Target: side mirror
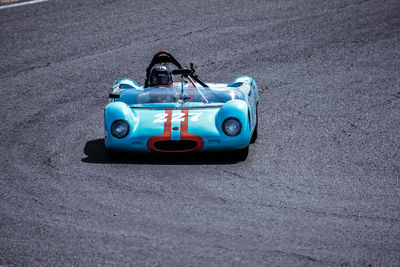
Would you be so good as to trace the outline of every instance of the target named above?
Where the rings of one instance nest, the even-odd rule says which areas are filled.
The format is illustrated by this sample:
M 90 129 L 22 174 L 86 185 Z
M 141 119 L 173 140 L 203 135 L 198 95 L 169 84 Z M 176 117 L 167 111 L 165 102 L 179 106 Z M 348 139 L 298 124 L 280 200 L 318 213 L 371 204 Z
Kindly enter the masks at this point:
M 197 67 L 193 64 L 195 63 L 190 63 L 190 68 L 192 71 L 194 73 Z
M 109 96 L 110 99 L 115 99 L 120 98 L 120 94 L 116 94 L 110 93 Z

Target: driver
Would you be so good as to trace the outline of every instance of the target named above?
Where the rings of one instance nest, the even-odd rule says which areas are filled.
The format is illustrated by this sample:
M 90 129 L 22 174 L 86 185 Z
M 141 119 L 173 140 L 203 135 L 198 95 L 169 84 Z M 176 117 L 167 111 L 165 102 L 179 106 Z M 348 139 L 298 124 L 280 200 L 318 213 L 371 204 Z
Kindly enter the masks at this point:
M 157 65 L 152 68 L 150 72 L 150 86 L 153 87 L 162 87 L 169 86 L 173 83 L 172 78 L 171 71 L 165 66 L 161 65 Z
M 171 87 L 172 83 L 173 83 L 172 74 L 170 69 L 163 65 L 156 65 L 151 69 L 149 77 L 149 83 L 150 87 L 143 93 L 138 96 L 137 103 L 163 103 L 176 102 L 179 96 L 176 91 L 175 88 Z

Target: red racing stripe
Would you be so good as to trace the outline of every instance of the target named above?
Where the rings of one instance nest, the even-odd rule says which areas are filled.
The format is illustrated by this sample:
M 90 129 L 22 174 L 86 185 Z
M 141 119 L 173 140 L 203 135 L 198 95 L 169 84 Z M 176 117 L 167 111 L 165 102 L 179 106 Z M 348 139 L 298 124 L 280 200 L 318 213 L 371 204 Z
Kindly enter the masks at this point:
M 182 112 L 184 115 L 181 121 L 180 132 L 181 130 L 180 136 L 180 140 L 192 141 L 196 142 L 196 147 L 191 149 L 183 150 L 172 151 L 174 150 L 162 151 L 155 149 L 155 143 L 161 141 L 171 141 L 171 131 L 172 109 L 165 110 L 166 114 L 166 120 L 164 123 L 164 130 L 163 134 L 154 136 L 149 139 L 147 143 L 147 146 L 150 151 L 157 152 L 186 152 L 195 151 L 201 149 L 204 145 L 204 141 L 202 137 L 188 132 L 189 116 L 189 109 L 183 109 Z
M 154 146 L 155 143 L 159 141 L 166 141 L 171 140 L 171 125 L 172 113 L 172 109 L 167 109 L 165 110 L 166 116 L 166 120 L 164 123 L 164 130 L 163 134 L 154 136 L 149 139 L 147 143 L 147 146 L 149 150 L 154 152 L 158 151 Z

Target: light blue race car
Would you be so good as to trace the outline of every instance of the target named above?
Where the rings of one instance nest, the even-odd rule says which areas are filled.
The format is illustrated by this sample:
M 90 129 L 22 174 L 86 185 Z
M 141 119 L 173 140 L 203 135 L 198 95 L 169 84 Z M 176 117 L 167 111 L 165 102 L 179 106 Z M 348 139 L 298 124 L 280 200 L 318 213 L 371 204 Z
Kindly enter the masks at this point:
M 249 144 L 254 142 L 257 138 L 257 107 L 259 98 L 257 85 L 253 79 L 247 76 L 240 76 L 231 83 L 203 83 L 195 73 L 195 68 L 191 62 L 190 69 L 184 68 L 168 51 L 159 51 L 153 58 L 146 72 L 146 78 L 144 86 L 139 86 L 134 80 L 126 78 L 117 80 L 110 95 L 110 103 L 106 106 L 104 123 L 105 133 L 105 145 L 110 157 L 120 152 L 198 152 L 231 151 L 234 156 L 244 160 L 247 156 Z

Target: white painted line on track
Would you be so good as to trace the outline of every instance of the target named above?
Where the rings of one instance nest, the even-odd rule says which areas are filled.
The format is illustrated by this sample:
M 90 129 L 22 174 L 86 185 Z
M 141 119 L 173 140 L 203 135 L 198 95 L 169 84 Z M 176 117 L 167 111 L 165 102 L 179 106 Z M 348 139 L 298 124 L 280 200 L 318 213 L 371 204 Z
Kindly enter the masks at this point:
M 0 6 L 0 9 L 3 9 L 15 7 L 26 5 L 38 3 L 43 2 L 49 1 L 47 0 L 32 0 L 32 1 L 17 3 L 5 5 Z

